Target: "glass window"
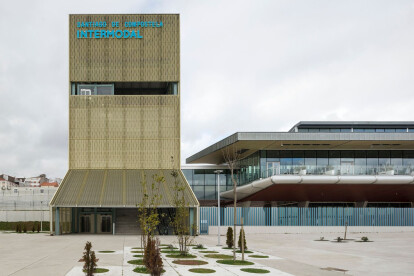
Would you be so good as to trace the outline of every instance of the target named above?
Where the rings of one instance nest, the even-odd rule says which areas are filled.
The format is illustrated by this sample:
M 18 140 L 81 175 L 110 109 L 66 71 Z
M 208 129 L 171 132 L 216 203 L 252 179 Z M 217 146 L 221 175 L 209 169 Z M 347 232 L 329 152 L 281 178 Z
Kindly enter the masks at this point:
M 370 150 L 368 150 L 367 153 L 367 174 L 377 174 L 378 172 L 378 151 Z
M 283 150 L 281 151 L 280 152 L 280 159 L 281 165 L 292 165 L 292 152 L 289 150 Z
M 216 191 L 216 187 L 214 186 L 205 186 L 205 200 L 212 200 L 217 199 Z
M 309 132 L 309 129 L 305 128 L 298 128 L 298 132 L 302 133 L 305 132 Z
M 193 185 L 205 185 L 204 178 L 204 170 L 200 169 L 196 169 L 195 171 L 194 169 L 193 180 Z
M 329 152 L 329 165 L 333 165 L 333 166 L 341 164 L 340 163 L 340 151 L 332 150 L 330 151 Z
M 343 150 L 345 151 L 341 151 L 341 162 L 344 161 L 354 161 L 354 151 L 350 150 Z
M 278 150 L 271 150 L 267 151 L 267 159 L 271 158 L 278 159 L 280 158 L 280 155 Z
M 397 131 L 394 129 L 385 129 L 385 132 L 388 133 L 394 133 Z
M 410 128 L 409 130 L 408 128 L 408 132 L 414 132 L 414 129 Z
M 375 132 L 375 129 L 371 128 L 366 128 L 368 129 L 364 129 L 364 132 L 372 133 Z
M 343 128 L 342 127 L 341 132 L 350 133 L 351 131 L 351 129 L 349 128 Z
M 206 186 L 193 186 L 193 190 L 196 197 L 200 200 L 204 200 L 204 187 Z
M 305 165 L 314 165 L 318 164 L 315 162 L 317 162 L 316 155 L 316 151 L 306 151 L 304 152 L 305 158 Z
M 193 185 L 193 170 L 189 169 L 183 169 L 182 171 L 186 179 L 190 185 Z
M 355 167 L 354 165 L 355 170 L 355 174 L 359 175 L 363 175 L 367 174 L 366 170 L 367 162 L 366 155 L 366 151 L 362 150 L 357 150 L 359 151 L 354 151 L 355 161 L 354 160 Z
M 330 132 L 334 133 L 338 133 L 341 132 L 341 129 L 337 128 L 334 128 L 330 129 Z
M 361 133 L 365 132 L 365 129 L 359 128 L 355 128 L 354 127 L 353 132 L 357 133 Z
M 320 128 L 320 132 L 322 132 L 327 133 L 325 132 L 330 132 L 330 129 L 328 128 Z
M 407 129 L 405 128 L 401 128 L 403 129 L 395 129 L 395 132 L 399 133 L 403 133 L 407 132 Z
M 391 166 L 396 170 L 396 174 L 406 174 L 406 172 L 402 166 L 403 165 L 402 156 L 402 151 L 398 150 L 393 150 L 395 151 L 391 151 Z
M 382 167 L 389 166 L 390 164 L 390 151 L 379 151 L 378 154 L 379 159 L 378 160 L 378 165 Z
M 216 180 L 217 175 L 213 172 L 216 170 L 205 170 L 205 185 L 217 185 Z
M 304 165 L 304 151 L 298 150 L 300 151 L 292 151 L 292 164 L 295 165 Z
M 321 166 L 327 166 L 328 164 L 328 151 L 317 151 L 317 163 L 318 167 Z
M 385 132 L 385 129 L 375 129 L 375 132 Z

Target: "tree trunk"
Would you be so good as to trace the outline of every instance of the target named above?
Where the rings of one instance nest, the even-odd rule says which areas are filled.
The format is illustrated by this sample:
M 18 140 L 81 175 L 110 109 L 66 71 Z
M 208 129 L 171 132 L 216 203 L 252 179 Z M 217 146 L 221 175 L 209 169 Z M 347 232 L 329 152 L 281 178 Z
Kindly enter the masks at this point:
M 233 187 L 234 205 L 234 225 L 233 230 L 234 234 L 233 251 L 233 260 L 236 260 L 236 249 L 235 251 L 236 243 L 236 238 L 237 234 L 236 230 L 237 214 L 236 204 L 237 200 L 236 187 L 237 185 L 235 181 L 233 181 Z M 232 173 L 233 175 L 233 172 Z

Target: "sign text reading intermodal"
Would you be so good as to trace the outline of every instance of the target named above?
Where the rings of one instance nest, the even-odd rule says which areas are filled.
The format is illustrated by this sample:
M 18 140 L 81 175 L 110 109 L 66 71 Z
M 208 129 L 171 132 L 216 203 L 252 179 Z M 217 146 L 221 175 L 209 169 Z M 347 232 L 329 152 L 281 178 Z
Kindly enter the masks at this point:
M 119 22 L 115 21 L 111 22 L 111 26 L 115 29 L 111 30 L 104 30 L 108 25 L 106 21 L 99 21 L 97 22 L 77 22 L 77 28 L 89 28 L 86 30 L 77 30 L 76 37 L 79 38 L 94 38 L 98 39 L 105 38 L 116 38 L 120 39 L 123 38 L 125 39 L 130 38 L 143 38 L 138 28 L 159 28 L 163 27 L 163 21 L 132 21 L 124 22 L 124 27 L 129 29 L 116 29 L 120 28 Z M 93 27 L 94 29 L 88 29 Z M 135 28 L 137 29 L 130 29 Z

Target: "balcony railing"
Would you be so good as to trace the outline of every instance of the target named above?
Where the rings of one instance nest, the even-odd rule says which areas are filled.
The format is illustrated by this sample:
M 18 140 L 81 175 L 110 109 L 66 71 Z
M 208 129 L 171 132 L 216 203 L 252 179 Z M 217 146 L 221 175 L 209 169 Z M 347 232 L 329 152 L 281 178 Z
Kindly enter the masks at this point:
M 281 165 L 278 167 L 274 167 L 274 168 L 263 171 L 261 175 L 261 179 L 275 175 L 414 175 L 414 168 L 405 166 L 371 166 L 349 165 L 324 166 L 310 165 Z

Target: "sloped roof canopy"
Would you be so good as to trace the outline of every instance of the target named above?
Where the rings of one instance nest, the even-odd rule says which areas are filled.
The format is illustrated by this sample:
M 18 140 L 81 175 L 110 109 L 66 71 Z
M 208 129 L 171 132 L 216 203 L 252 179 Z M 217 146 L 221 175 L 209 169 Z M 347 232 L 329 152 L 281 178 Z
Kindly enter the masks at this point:
M 173 207 L 174 178 L 171 174 L 171 170 L 145 170 L 131 169 L 127 170 L 119 169 L 104 169 L 100 170 L 96 169 L 91 170 L 74 169 L 69 170 L 49 205 L 56 207 L 136 207 L 143 200 L 143 180 L 146 180 L 147 194 L 151 195 L 151 185 L 156 183 L 154 191 L 160 194 L 161 198 L 158 207 L 163 208 Z M 200 205 L 180 170 L 177 179 L 182 184 L 184 184 L 184 195 L 189 207 L 196 207 Z M 164 183 L 157 183 L 153 180 L 153 176 L 162 176 L 166 179 Z

